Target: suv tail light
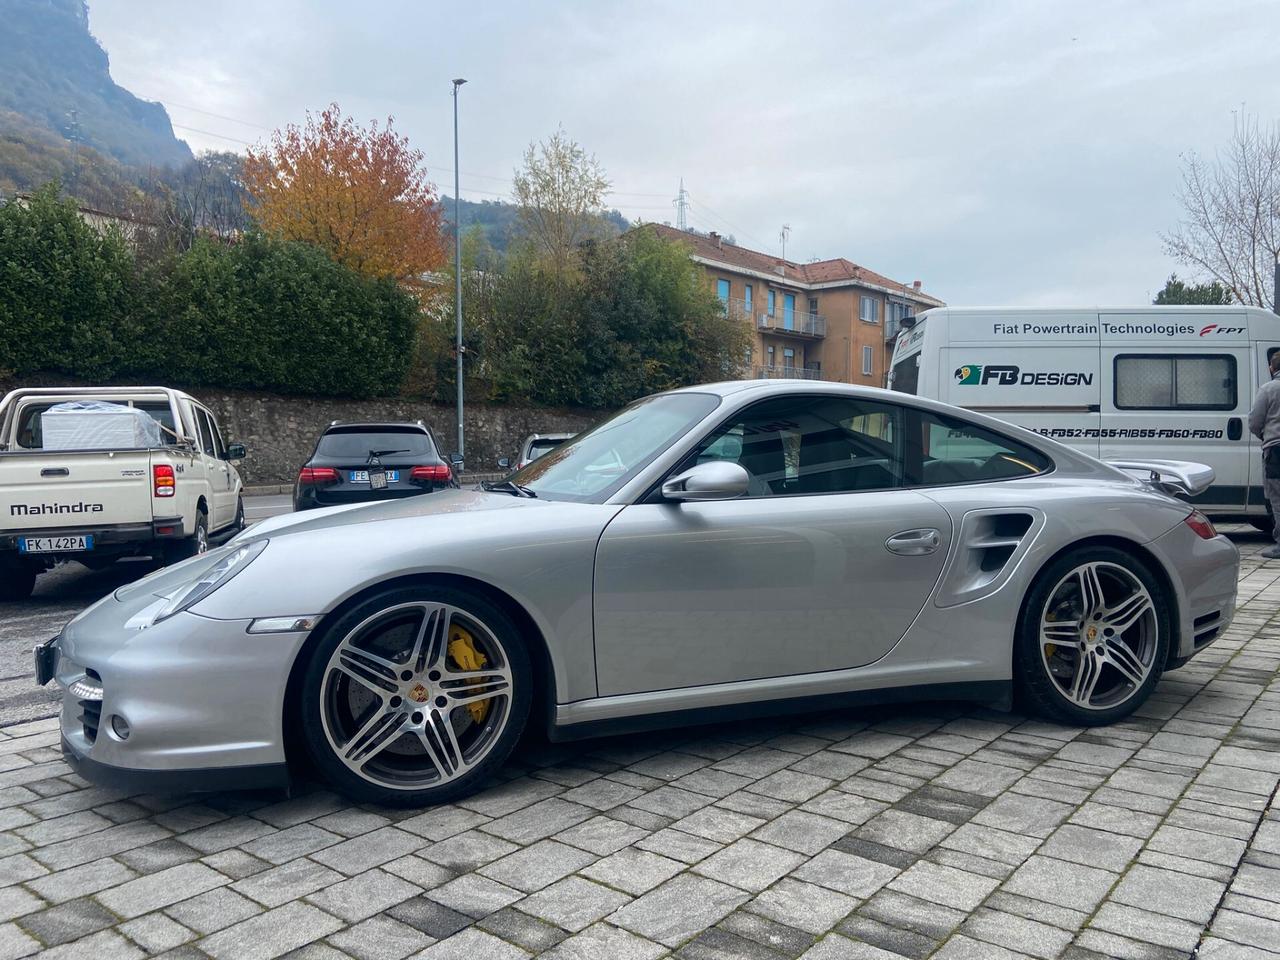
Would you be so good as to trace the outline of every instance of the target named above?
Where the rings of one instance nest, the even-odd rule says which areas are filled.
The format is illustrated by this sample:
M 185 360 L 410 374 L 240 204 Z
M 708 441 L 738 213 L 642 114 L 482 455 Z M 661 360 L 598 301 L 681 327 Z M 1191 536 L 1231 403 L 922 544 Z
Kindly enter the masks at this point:
M 415 481 L 449 482 L 452 477 L 449 465 L 439 464 L 438 465 L 412 466 L 409 479 Z
M 153 464 L 153 478 L 154 496 L 158 498 L 165 497 L 173 497 L 175 493 L 175 472 L 173 466 L 166 464 Z
M 304 466 L 300 471 L 298 477 L 298 484 L 304 486 L 321 486 L 339 483 L 340 477 L 337 469 L 329 467 L 318 467 Z
M 1204 514 L 1197 510 L 1195 510 L 1185 518 L 1185 523 L 1200 537 L 1207 540 L 1212 539 L 1217 536 L 1217 531 L 1213 524 Z

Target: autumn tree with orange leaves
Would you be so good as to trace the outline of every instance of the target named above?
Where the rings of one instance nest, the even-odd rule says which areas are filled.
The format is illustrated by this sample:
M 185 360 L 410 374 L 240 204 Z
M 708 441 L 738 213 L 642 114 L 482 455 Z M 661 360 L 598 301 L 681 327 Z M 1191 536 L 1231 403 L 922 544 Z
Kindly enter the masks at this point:
M 343 114 L 335 102 L 317 116 L 308 112 L 305 126 L 291 125 L 274 133 L 268 145 L 249 149 L 244 163 L 243 183 L 250 196 L 249 211 L 267 233 L 320 246 L 335 260 L 369 276 L 388 277 L 408 283 L 445 265 L 446 251 L 438 199 L 423 164 L 424 155 L 393 130 L 391 117 L 383 128 L 375 121 L 365 129 Z

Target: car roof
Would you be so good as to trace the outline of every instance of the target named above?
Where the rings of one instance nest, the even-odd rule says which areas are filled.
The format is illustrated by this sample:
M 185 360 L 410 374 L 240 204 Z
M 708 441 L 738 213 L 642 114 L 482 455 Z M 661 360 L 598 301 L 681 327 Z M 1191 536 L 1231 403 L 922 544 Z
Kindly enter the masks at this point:
M 419 431 L 431 433 L 423 422 L 399 421 L 373 422 L 351 422 L 335 421 L 325 428 L 325 433 L 338 432 L 344 433 L 375 432 L 382 430 L 388 430 L 400 432 Z

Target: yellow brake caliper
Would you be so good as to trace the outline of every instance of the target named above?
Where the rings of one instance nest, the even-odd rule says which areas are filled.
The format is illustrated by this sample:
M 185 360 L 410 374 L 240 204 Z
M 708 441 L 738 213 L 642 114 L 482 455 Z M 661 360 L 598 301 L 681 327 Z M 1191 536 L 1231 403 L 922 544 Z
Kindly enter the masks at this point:
M 448 655 L 458 669 L 466 671 L 475 671 L 483 669 L 488 659 L 477 649 L 472 635 L 460 626 L 451 624 L 447 649 Z M 483 722 L 489 709 L 489 699 L 470 702 L 466 707 L 477 724 Z M 473 680 L 468 683 L 473 685 L 481 680 Z

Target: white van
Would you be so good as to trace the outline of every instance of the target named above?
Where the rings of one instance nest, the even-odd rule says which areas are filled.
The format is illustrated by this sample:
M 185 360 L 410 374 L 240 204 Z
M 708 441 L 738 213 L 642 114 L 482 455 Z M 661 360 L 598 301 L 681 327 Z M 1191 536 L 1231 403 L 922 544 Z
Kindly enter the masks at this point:
M 1258 441 L 1249 434 L 1246 421 L 1257 388 L 1268 380 L 1268 357 L 1280 347 L 1280 317 L 1259 307 L 1148 307 L 1118 308 L 939 308 L 924 312 L 898 336 L 889 377 L 890 388 L 936 399 L 1005 419 L 1109 461 L 1129 459 L 1197 461 L 1214 467 L 1214 485 L 1192 499 L 1204 512 L 1221 519 L 1246 519 L 1262 529 L 1270 529 L 1272 520 L 1262 490 L 1263 473 Z

